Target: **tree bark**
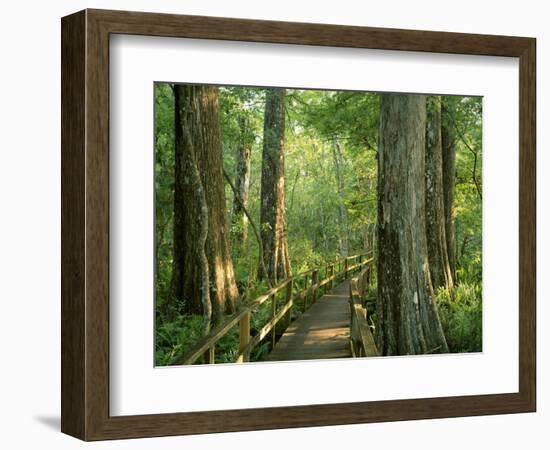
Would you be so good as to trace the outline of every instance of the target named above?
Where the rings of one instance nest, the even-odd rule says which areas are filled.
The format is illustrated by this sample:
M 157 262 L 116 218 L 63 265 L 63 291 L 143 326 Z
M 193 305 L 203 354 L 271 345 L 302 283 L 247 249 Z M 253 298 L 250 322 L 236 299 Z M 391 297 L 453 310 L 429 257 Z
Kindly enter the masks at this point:
M 443 189 L 445 220 L 445 231 L 449 264 L 453 281 L 456 281 L 456 232 L 454 212 L 455 181 L 456 177 L 456 148 L 457 138 L 455 129 L 450 114 L 453 114 L 453 101 L 442 96 L 442 120 L 441 125 L 442 145 Z
M 246 243 L 248 235 L 248 218 L 244 210 L 248 208 L 251 167 L 251 153 L 254 136 L 250 128 L 250 124 L 246 117 L 240 116 L 239 121 L 240 135 L 236 161 L 236 173 L 234 185 L 238 193 L 239 199 L 235 196 L 233 202 L 232 216 L 233 230 L 233 243 L 242 249 Z
M 224 313 L 230 313 L 235 310 L 238 299 L 238 294 L 230 252 L 226 214 L 226 204 L 223 174 L 219 116 L 218 89 L 214 87 L 193 85 L 176 85 L 174 89 L 175 101 L 175 134 L 176 140 L 175 155 L 174 220 L 174 251 L 172 285 L 173 298 L 181 305 L 181 313 L 204 314 L 205 305 L 200 301 L 205 272 L 203 259 L 201 254 L 203 246 L 208 265 L 209 288 L 212 310 L 212 319 L 215 324 L 222 319 Z M 194 164 L 200 178 L 200 184 L 194 179 Z M 207 236 L 202 246 L 202 234 L 207 226 Z M 203 194 L 196 190 L 202 182 Z M 204 203 L 200 198 L 204 195 Z M 209 214 L 205 217 L 204 210 Z
M 285 89 L 271 88 L 266 90 L 266 102 L 264 118 L 264 132 L 262 162 L 260 223 L 261 236 L 264 247 L 263 251 L 270 280 L 274 286 L 278 280 L 283 280 L 291 275 L 291 270 L 288 249 L 285 220 L 284 140 L 285 128 Z M 258 276 L 262 277 L 261 269 Z
M 378 158 L 378 255 L 377 344 L 382 355 L 424 354 L 449 351 L 446 342 L 439 319 L 430 278 L 426 235 L 424 174 L 425 170 L 425 153 L 426 97 L 418 95 L 402 95 L 382 94 L 381 101 Z
M 335 170 L 335 174 L 339 199 L 338 219 L 339 235 L 339 254 L 344 257 L 348 255 L 349 245 L 349 240 L 348 219 L 347 210 L 345 204 L 345 193 L 344 170 L 344 160 L 340 145 L 337 137 L 335 137 L 333 141 L 333 159 Z
M 441 97 L 428 97 L 427 102 L 426 147 L 425 159 L 426 163 L 425 175 L 426 197 L 426 227 L 429 263 L 433 288 L 445 287 L 449 289 L 453 289 L 453 279 L 448 256 L 445 220 L 443 175 L 443 158 L 441 124 Z

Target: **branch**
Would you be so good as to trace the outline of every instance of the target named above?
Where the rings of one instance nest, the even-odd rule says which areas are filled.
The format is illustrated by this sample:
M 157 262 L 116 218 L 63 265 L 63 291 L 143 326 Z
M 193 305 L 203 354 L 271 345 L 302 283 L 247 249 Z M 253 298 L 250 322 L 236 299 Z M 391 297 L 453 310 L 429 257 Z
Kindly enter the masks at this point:
M 249 213 L 242 200 L 225 169 L 223 167 L 223 173 L 226 180 L 230 186 L 234 194 L 235 198 L 241 206 L 243 211 L 247 217 L 257 239 L 259 248 L 259 257 L 264 277 L 268 284 L 269 288 L 273 287 L 267 271 L 264 259 L 263 248 L 263 243 L 254 221 Z

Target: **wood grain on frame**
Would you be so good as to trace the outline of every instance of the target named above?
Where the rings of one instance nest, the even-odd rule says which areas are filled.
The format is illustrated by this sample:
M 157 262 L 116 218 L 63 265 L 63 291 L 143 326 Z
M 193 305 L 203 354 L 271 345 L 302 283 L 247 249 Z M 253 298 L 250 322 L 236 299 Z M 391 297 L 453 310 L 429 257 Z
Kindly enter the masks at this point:
M 109 439 L 343 424 L 535 411 L 536 370 L 535 305 L 536 256 L 535 138 L 535 39 L 529 38 L 295 23 L 117 11 L 87 10 L 62 18 L 62 431 L 85 440 Z M 519 292 L 519 393 L 299 406 L 237 410 L 110 417 L 109 412 L 109 74 L 109 37 L 112 33 L 273 43 L 519 57 L 520 65 L 520 138 L 519 147 L 520 169 L 519 216 L 520 225 Z
M 62 362 L 62 409 L 61 428 L 77 436 L 84 436 L 85 428 L 82 412 L 85 401 L 85 363 L 84 359 L 85 343 L 84 333 L 85 323 L 84 307 L 85 303 L 85 249 L 84 238 L 85 230 L 84 185 L 85 149 L 85 13 L 79 13 L 62 20 L 62 127 L 61 132 L 62 154 L 61 164 L 62 184 L 61 226 L 62 234 L 62 277 L 61 281 L 62 295 L 62 327 L 61 340 Z

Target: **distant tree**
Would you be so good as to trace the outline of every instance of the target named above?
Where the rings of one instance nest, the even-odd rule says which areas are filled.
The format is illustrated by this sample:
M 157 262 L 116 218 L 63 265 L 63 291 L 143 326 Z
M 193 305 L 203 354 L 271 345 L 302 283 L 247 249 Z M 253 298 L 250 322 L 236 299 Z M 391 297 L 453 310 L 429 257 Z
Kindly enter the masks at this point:
M 425 156 L 426 165 L 425 170 L 426 202 L 426 227 L 429 264 L 433 289 L 441 287 L 453 289 L 453 279 L 448 257 L 446 233 L 444 199 L 443 166 L 442 136 L 441 127 L 441 97 L 427 97 L 426 149 Z
M 208 315 L 208 309 L 211 308 L 213 323 L 219 322 L 224 314 L 235 311 L 238 295 L 229 244 L 220 134 L 218 88 L 204 85 L 174 85 L 175 107 L 175 174 L 174 197 L 174 245 L 172 283 L 173 299 L 181 305 L 181 312 Z
M 378 157 L 378 247 L 377 343 L 379 351 L 384 355 L 397 355 L 447 352 L 448 348 L 439 318 L 430 278 L 426 232 L 425 207 L 425 169 L 426 97 L 419 95 L 404 95 L 382 94 L 381 99 Z
M 255 136 L 251 127 L 249 118 L 245 114 L 241 113 L 238 118 L 239 128 L 239 139 L 237 147 L 236 164 L 235 186 L 239 199 L 235 194 L 233 202 L 232 217 L 233 243 L 241 249 L 246 242 L 248 234 L 248 218 L 244 210 L 248 208 L 250 188 L 251 166 L 251 154 Z
M 456 156 L 457 136 L 453 121 L 454 110 L 457 98 L 442 96 L 442 101 L 441 116 L 442 158 L 443 192 L 445 220 L 445 233 L 449 265 L 453 281 L 456 282 L 456 236 L 454 210 L 456 174 Z
M 274 283 L 278 280 L 286 279 L 291 273 L 290 261 L 288 253 L 288 245 L 285 220 L 285 151 L 284 147 L 285 133 L 285 89 L 269 88 L 266 92 L 266 102 L 265 106 L 261 182 L 261 191 L 260 222 L 261 236 L 264 248 L 263 253 L 270 279 Z M 261 268 L 258 275 L 262 276 Z
M 333 139 L 333 155 L 334 169 L 339 200 L 338 211 L 339 239 L 339 252 L 341 256 L 347 256 L 349 248 L 349 240 L 348 215 L 345 203 L 345 191 L 344 168 L 344 156 L 338 139 L 335 135 Z

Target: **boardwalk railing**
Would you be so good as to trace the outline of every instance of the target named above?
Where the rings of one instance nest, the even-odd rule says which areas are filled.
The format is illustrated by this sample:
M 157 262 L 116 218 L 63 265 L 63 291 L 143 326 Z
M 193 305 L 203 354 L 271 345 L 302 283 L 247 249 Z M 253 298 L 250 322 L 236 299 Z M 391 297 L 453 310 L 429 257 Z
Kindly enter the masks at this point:
M 239 350 L 235 362 L 240 363 L 249 361 L 252 350 L 270 334 L 272 349 L 276 343 L 276 328 L 279 323 L 283 323 L 285 330 L 291 322 L 291 308 L 297 304 L 304 313 L 319 297 L 320 293 L 324 294 L 333 287 L 334 282 L 346 279 L 352 274 L 365 268 L 372 259 L 367 259 L 367 254 L 360 254 L 344 258 L 332 263 L 299 274 L 285 280 L 254 300 L 250 304 L 240 307 L 236 312 L 221 323 L 213 328 L 209 334 L 194 345 L 192 349 L 183 355 L 177 356 L 170 361 L 169 365 L 188 365 L 193 364 L 203 357 L 206 363 L 215 363 L 215 349 L 218 342 L 239 323 Z M 253 337 L 251 334 L 251 318 L 261 305 L 267 301 L 271 302 L 271 318 Z
M 350 284 L 350 294 L 349 298 L 351 318 L 350 327 L 350 341 L 352 357 L 378 356 L 378 352 L 376 346 L 370 327 L 367 320 L 367 307 L 362 300 L 369 285 L 371 275 L 373 259 L 366 261 L 366 267 L 362 269 L 357 277 L 351 279 Z

